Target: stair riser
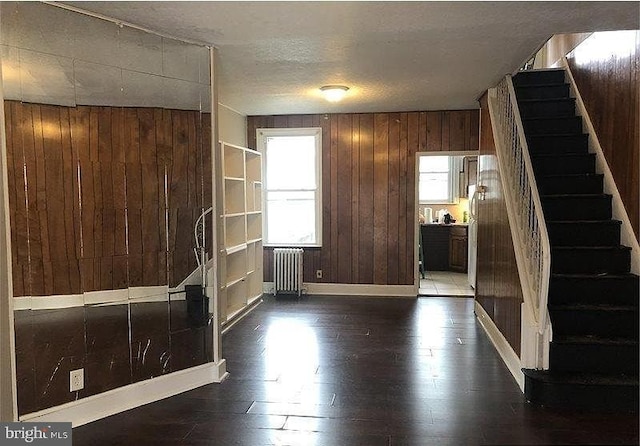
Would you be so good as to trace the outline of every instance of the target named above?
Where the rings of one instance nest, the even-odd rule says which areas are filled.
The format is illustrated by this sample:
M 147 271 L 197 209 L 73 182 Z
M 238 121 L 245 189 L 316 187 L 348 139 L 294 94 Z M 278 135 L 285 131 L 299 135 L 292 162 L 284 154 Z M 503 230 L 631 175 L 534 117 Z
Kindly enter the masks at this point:
M 525 398 L 535 404 L 551 407 L 591 410 L 631 411 L 636 412 L 638 408 L 638 386 L 595 386 L 562 384 L 544 383 L 525 376 Z
M 611 207 L 611 196 L 587 197 L 575 197 L 548 198 L 542 197 L 542 205 L 546 221 L 570 221 L 583 220 L 587 221 L 611 219 L 612 212 Z
M 516 93 L 518 100 L 525 99 L 542 99 L 565 98 L 569 97 L 569 84 L 563 84 L 561 85 L 555 85 L 536 87 L 532 86 L 524 87 L 516 87 Z
M 638 311 L 630 311 L 580 310 L 557 310 L 550 307 L 550 314 L 554 336 L 587 335 L 593 335 L 605 337 L 617 337 L 638 340 Z
M 640 285 L 638 277 L 610 278 L 592 278 L 586 279 L 563 277 L 555 277 L 551 279 L 549 289 L 549 302 L 551 305 L 558 304 L 570 304 L 574 303 L 593 304 L 609 303 L 615 305 L 637 305 L 640 298 Z
M 558 134 L 578 134 L 582 133 L 582 121 L 581 117 L 571 117 L 567 118 L 561 118 L 545 120 L 528 120 L 523 121 L 524 130 L 527 135 Z
M 527 139 L 528 147 L 531 155 L 552 154 L 567 154 L 571 153 L 576 154 L 588 154 L 588 135 L 578 134 L 577 135 L 559 136 L 529 136 Z
M 620 237 L 620 225 L 604 224 L 560 224 L 548 223 L 547 227 L 551 246 L 615 246 L 619 245 Z
M 575 116 L 575 102 L 568 100 L 559 100 L 557 101 L 531 102 L 523 103 L 525 102 L 519 102 L 520 115 L 522 119 L 549 117 L 558 117 Z
M 603 192 L 603 177 L 600 175 L 585 175 L 582 176 L 547 177 L 536 179 L 541 195 L 566 194 L 598 194 Z
M 565 74 L 563 70 L 553 70 L 551 71 L 533 71 L 518 73 L 513 79 L 514 86 L 518 87 L 527 85 L 550 84 L 565 84 Z
M 622 373 L 637 374 L 639 369 L 638 364 L 640 359 L 638 353 L 638 345 L 603 345 L 595 344 L 591 345 L 573 344 L 557 344 L 553 342 L 550 345 L 550 370 L 557 371 L 599 373 Z
M 578 155 L 559 158 L 551 157 L 538 158 L 534 156 L 532 160 L 534 171 L 537 176 L 546 175 L 577 174 L 591 174 L 595 173 L 595 156 L 591 154 L 589 155 Z
M 628 273 L 630 269 L 630 251 L 626 250 L 610 249 L 552 249 L 551 264 L 552 272 L 562 274 L 585 273 Z

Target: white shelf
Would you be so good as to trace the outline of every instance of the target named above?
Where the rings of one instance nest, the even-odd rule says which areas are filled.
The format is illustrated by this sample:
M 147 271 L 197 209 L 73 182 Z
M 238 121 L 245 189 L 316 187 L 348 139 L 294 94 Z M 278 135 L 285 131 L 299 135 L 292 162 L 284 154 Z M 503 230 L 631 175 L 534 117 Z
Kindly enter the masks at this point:
M 244 203 L 245 199 L 245 185 L 244 181 L 239 181 L 232 179 L 225 178 L 224 191 L 224 201 L 225 205 L 224 210 L 224 214 L 229 214 L 244 213 L 245 211 Z
M 261 211 L 262 199 L 262 186 L 260 182 L 247 182 L 246 187 L 246 208 L 247 212 Z
M 248 305 L 251 305 L 258 300 L 261 299 L 263 294 L 262 291 L 259 294 L 252 296 L 249 297 L 248 301 Z
M 222 251 L 226 253 L 226 255 L 229 255 L 245 249 L 247 248 L 247 243 L 243 243 L 238 245 L 229 247 Z
M 226 218 L 235 217 L 244 217 L 246 214 L 243 212 L 238 212 L 234 213 L 225 214 L 222 216 Z
M 231 281 L 226 284 L 226 289 L 232 288 L 232 287 L 240 282 L 241 282 L 245 281 L 246 277 L 247 276 L 244 276 L 237 279 Z
M 223 226 L 224 237 L 218 249 L 221 275 L 220 280 L 222 285 L 219 300 L 221 311 L 221 320 L 228 322 L 239 315 L 251 304 L 262 297 L 263 279 L 262 207 L 262 155 L 257 151 L 221 142 L 222 171 L 218 177 L 219 190 L 222 201 L 220 222 Z
M 224 176 L 226 177 L 245 178 L 244 150 L 238 147 L 226 144 L 223 144 Z
M 252 243 L 247 245 L 247 262 L 246 264 L 247 276 L 256 270 L 256 245 Z
M 247 239 L 252 240 L 261 238 L 262 230 L 262 216 L 259 212 L 254 214 L 247 214 Z
M 248 292 L 249 296 L 254 296 L 262 294 L 263 284 L 262 269 L 257 269 L 247 276 Z
M 239 281 L 231 287 L 227 287 L 227 319 L 232 318 L 234 312 L 242 311 L 246 307 L 248 300 L 246 282 L 244 281 Z
M 228 288 L 232 282 L 234 283 L 245 278 L 247 273 L 247 267 L 246 269 L 247 259 L 247 250 L 239 250 L 231 254 L 227 255 L 227 278 L 226 282 Z
M 262 180 L 261 169 L 262 171 L 262 158 L 260 153 L 254 152 L 250 152 L 245 152 L 246 158 L 246 178 L 247 182 L 261 182 Z
M 244 214 L 237 214 L 239 215 L 230 216 L 225 218 L 225 246 L 226 248 L 237 246 L 246 243 L 246 223 Z

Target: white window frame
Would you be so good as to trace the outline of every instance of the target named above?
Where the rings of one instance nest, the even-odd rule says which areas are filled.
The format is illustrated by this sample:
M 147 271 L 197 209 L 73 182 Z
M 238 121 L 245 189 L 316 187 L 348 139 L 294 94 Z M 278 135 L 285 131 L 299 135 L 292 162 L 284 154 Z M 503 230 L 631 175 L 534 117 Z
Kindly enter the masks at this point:
M 322 128 L 318 127 L 310 127 L 308 128 L 260 128 L 256 129 L 256 136 L 257 150 L 261 152 L 262 156 L 263 170 L 263 201 L 262 205 L 263 213 L 263 234 L 264 246 L 271 247 L 322 247 L 322 134 Z M 269 243 L 267 223 L 268 219 L 268 215 L 267 196 L 270 189 L 267 180 L 267 170 L 266 141 L 268 137 L 277 137 L 279 136 L 313 136 L 315 139 L 315 157 L 316 179 L 316 186 L 314 190 L 315 210 L 315 225 L 316 239 L 315 243 Z
M 448 162 L 449 166 L 448 177 L 448 181 L 449 185 L 448 190 L 448 197 L 443 200 L 426 199 L 426 200 L 419 197 L 418 204 L 457 204 L 459 201 L 459 179 L 462 163 L 462 157 L 460 157 L 453 155 L 434 153 L 430 154 L 420 154 L 419 157 L 438 156 L 448 156 L 449 158 Z M 418 183 L 420 180 L 420 174 L 422 173 L 419 169 L 420 163 L 418 160 Z M 420 189 L 418 184 L 418 194 Z

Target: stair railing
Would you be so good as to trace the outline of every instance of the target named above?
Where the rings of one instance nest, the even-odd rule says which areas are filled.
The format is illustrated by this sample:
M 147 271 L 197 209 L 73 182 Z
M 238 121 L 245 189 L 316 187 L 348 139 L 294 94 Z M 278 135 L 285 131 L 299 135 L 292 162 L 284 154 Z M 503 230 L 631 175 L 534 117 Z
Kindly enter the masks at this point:
M 205 216 L 213 211 L 211 206 L 200 214 L 194 225 L 194 236 L 196 247 L 193 249 L 198 267 L 201 271 L 201 283 L 203 287 L 206 286 L 206 267 L 208 258 L 205 246 Z
M 550 253 L 550 244 L 537 185 L 513 85 L 511 76 L 507 75 L 489 94 L 489 106 L 496 148 L 508 213 L 525 306 L 536 330 L 536 341 L 529 358 L 525 358 L 525 336 L 523 332 L 523 343 L 522 362 L 524 367 L 541 369 L 548 368 L 548 344 L 551 330 L 547 308 L 551 258 Z

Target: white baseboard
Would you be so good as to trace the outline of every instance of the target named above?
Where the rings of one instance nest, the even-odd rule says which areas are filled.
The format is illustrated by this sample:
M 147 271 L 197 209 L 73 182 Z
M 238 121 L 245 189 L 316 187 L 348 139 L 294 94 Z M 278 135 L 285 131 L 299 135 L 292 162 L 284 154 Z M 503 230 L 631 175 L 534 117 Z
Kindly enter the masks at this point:
M 137 407 L 169 397 L 208 384 L 222 382 L 228 375 L 226 368 L 226 362 L 223 358 L 217 363 L 209 363 L 132 384 L 41 411 L 20 416 L 20 421 L 43 422 L 72 422 L 73 428 Z
M 475 301 L 474 304 L 476 317 L 509 370 L 518 384 L 522 392 L 524 392 L 524 375 L 521 369 L 521 363 L 520 359 L 506 339 L 478 301 Z
M 413 285 L 386 285 L 364 284 L 321 283 L 303 283 L 303 294 L 314 295 L 331 295 L 354 296 L 379 297 L 410 297 L 417 298 L 417 288 Z M 264 282 L 263 288 L 265 293 L 273 293 L 274 286 L 273 282 Z

